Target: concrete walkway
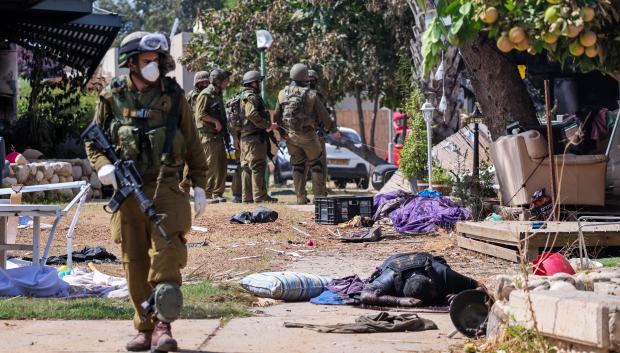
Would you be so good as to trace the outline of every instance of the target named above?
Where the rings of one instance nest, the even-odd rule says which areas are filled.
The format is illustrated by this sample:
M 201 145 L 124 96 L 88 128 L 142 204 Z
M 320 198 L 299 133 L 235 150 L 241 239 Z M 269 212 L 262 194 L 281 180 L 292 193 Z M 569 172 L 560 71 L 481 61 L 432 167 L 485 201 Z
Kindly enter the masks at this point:
M 338 353 L 350 351 L 358 353 L 399 352 L 445 352 L 452 348 L 462 347 L 464 340 L 458 335 L 451 340 L 445 336 L 454 329 L 447 314 L 421 313 L 422 317 L 433 320 L 440 330 L 402 333 L 348 334 L 320 333 L 306 329 L 286 328 L 282 325 L 286 321 L 320 324 L 350 323 L 358 316 L 377 312 L 345 306 L 320 306 L 307 303 L 288 303 L 262 309 L 258 316 L 232 320 L 220 328 L 220 320 L 180 320 L 174 323 L 173 332 L 180 344 L 181 352 L 228 352 L 233 353 L 268 352 L 309 352 Z M 124 345 L 134 334 L 130 321 L 0 321 L 0 341 L 3 342 L 0 352 L 40 353 L 71 352 L 124 352 Z

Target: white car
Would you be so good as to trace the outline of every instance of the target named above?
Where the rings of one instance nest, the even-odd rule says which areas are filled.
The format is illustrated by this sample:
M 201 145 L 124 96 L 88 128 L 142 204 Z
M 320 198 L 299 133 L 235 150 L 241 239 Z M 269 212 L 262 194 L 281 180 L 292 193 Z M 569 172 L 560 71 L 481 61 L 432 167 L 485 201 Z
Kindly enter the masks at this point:
M 335 146 L 328 143 L 326 144 L 328 177 L 335 183 L 338 188 L 344 188 L 348 182 L 353 182 L 360 188 L 367 189 L 369 185 L 369 180 L 370 164 L 365 160 L 348 149 Z M 292 167 L 290 164 L 290 154 L 283 143 L 276 157 L 278 165 L 274 176 L 277 184 L 282 184 L 287 180 L 292 180 Z M 361 147 L 361 140 L 359 134 L 354 130 L 349 128 L 341 127 L 340 130 L 344 138 L 351 140 L 356 146 Z

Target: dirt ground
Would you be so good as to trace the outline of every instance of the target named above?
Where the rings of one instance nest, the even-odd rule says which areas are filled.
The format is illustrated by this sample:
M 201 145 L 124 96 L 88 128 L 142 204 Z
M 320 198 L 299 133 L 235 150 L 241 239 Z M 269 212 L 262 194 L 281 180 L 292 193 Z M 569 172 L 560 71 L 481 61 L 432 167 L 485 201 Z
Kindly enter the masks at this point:
M 445 257 L 453 268 L 484 282 L 492 275 L 516 271 L 516 266 L 509 262 L 493 258 L 460 248 L 456 244 L 455 237 L 443 230 L 436 235 L 410 236 L 390 235 L 387 239 L 374 243 L 353 244 L 340 242 L 334 234 L 336 227 L 314 224 L 313 206 L 295 207 L 283 203 L 268 205 L 279 213 L 279 219 L 272 223 L 245 225 L 229 224 L 230 217 L 238 211 L 255 209 L 256 205 L 229 203 L 209 205 L 204 215 L 194 221 L 192 225 L 209 228 L 206 233 L 193 230 L 187 236 L 188 243 L 199 243 L 206 240 L 209 245 L 189 248 L 188 266 L 182 272 L 187 281 L 205 280 L 229 280 L 239 278 L 248 273 L 265 270 L 303 269 L 308 272 L 327 275 L 352 274 L 358 272 L 360 276 L 370 275 L 375 266 L 394 253 L 409 251 L 426 251 Z M 111 239 L 109 223 L 110 215 L 104 212 L 102 203 L 87 203 L 82 211 L 73 239 L 73 250 L 79 250 L 86 246 L 102 246 L 115 255 L 120 256 L 120 246 Z M 50 255 L 61 255 L 66 253 L 66 236 L 73 211 L 62 222 L 54 239 Z M 96 265 L 103 272 L 114 275 L 123 276 L 122 266 L 115 264 Z M 27 243 L 31 236 L 31 230 L 19 230 L 17 242 Z M 291 202 L 295 196 L 279 196 L 282 202 Z M 308 247 L 305 243 L 311 238 L 316 246 Z M 42 223 L 51 223 L 52 219 L 42 219 Z M 27 255 L 22 252 L 13 255 Z M 42 242 L 48 233 L 44 233 Z

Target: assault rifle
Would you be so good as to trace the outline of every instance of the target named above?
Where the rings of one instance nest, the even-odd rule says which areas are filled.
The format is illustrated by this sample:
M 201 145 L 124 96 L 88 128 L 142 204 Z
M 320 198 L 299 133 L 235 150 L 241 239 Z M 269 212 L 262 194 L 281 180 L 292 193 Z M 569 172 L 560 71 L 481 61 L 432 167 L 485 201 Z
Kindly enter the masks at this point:
M 121 160 L 116 154 L 103 131 L 98 125 L 93 122 L 85 129 L 80 138 L 85 141 L 92 141 L 97 149 L 101 151 L 113 164 L 115 168 L 115 174 L 118 184 L 118 188 L 109 202 L 104 208 L 111 213 L 118 211 L 122 203 L 132 194 L 138 203 L 140 208 L 157 227 L 162 237 L 170 244 L 170 239 L 162 224 L 162 222 L 166 216 L 165 214 L 157 214 L 153 202 L 142 190 L 143 182 L 139 173 L 133 160 Z

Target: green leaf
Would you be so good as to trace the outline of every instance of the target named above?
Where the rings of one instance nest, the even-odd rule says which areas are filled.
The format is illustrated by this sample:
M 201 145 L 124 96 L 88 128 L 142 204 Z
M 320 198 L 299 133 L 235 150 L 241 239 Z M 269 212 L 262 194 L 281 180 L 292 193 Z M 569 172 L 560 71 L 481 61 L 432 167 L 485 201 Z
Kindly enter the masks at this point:
M 472 5 L 471 2 L 467 2 L 460 6 L 459 12 L 464 16 L 465 16 L 469 15 L 472 9 Z
M 456 35 L 457 34 L 458 34 L 462 27 L 464 23 L 464 19 L 461 17 L 455 22 L 453 24 L 450 30 L 451 33 Z
M 504 5 L 504 6 L 508 11 L 512 12 L 515 8 L 515 4 L 514 0 L 508 0 Z
M 458 8 L 460 8 L 460 1 L 453 1 L 447 6 L 446 6 L 444 11 L 443 12 L 443 16 L 444 16 L 455 13 Z

